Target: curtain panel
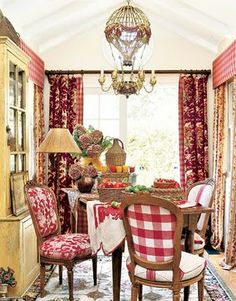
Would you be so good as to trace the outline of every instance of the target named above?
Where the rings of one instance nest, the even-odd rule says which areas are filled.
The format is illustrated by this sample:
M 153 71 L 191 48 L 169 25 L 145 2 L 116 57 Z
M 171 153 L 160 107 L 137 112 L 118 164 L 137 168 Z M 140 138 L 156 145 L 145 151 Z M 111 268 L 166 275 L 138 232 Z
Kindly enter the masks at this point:
M 207 118 L 207 85 L 208 75 L 188 74 L 181 74 L 179 80 L 179 145 L 180 167 L 180 179 L 182 187 L 186 187 L 197 181 L 205 180 L 208 176 L 208 141 Z
M 233 108 L 234 124 L 233 143 L 232 176 L 231 190 L 230 201 L 230 209 L 229 226 L 227 239 L 226 246 L 224 263 L 223 264 L 224 268 L 229 269 L 236 267 L 236 116 L 235 112 L 236 100 L 236 77 L 234 77 L 233 88 L 233 104 L 234 104 Z
M 77 123 L 83 123 L 83 80 L 81 76 L 61 75 L 49 75 L 50 90 L 49 111 L 49 128 L 68 128 L 71 133 Z M 72 181 L 68 174 L 69 166 L 76 160 L 69 154 L 49 154 L 49 163 L 48 184 L 57 192 L 57 176 L 59 179 L 59 188 L 69 187 L 72 185 Z M 67 196 L 63 192 L 59 190 L 59 211 L 62 224 L 62 231 L 65 232 L 70 228 L 70 208 Z
M 213 176 L 215 180 L 216 184 L 215 194 L 213 202 L 213 206 L 214 212 L 212 213 L 211 226 L 213 234 L 211 240 L 211 245 L 216 249 L 220 249 L 223 237 L 224 212 L 225 194 L 225 180 L 224 165 L 224 161 L 225 153 L 224 155 L 225 135 L 225 112 L 226 108 L 225 93 L 225 86 L 224 84 L 215 89 L 214 104 L 214 113 L 213 136 Z
M 34 85 L 34 125 L 33 129 L 34 143 L 34 149 L 35 151 L 42 142 L 44 138 L 44 110 L 43 93 L 43 89 L 35 84 Z M 45 179 L 45 157 L 43 153 L 36 153 L 35 156 L 36 159 L 34 160 L 35 168 L 34 167 L 36 180 L 39 183 L 44 183 Z

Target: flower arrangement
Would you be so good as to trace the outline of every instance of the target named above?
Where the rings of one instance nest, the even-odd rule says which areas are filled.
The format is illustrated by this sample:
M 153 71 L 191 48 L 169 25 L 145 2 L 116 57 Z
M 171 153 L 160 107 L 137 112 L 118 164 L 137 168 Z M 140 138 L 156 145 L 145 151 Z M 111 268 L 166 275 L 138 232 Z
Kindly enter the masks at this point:
M 69 169 L 69 175 L 73 180 L 77 180 L 83 177 L 87 177 L 96 178 L 98 174 L 96 169 L 93 165 L 83 166 L 79 163 L 78 162 L 73 164 L 72 164 Z
M 14 274 L 14 270 L 9 267 L 8 266 L 6 271 L 4 268 L 0 267 L 0 284 L 7 284 L 11 286 L 11 287 L 15 287 L 17 283 L 13 275 Z
M 107 137 L 103 137 L 103 133 L 100 131 L 93 128 L 95 127 L 89 126 L 87 130 L 83 125 L 79 124 L 77 124 L 74 129 L 73 133 L 73 137 L 75 141 L 79 147 L 81 151 L 81 156 L 84 157 L 98 157 L 105 150 L 111 145 L 111 138 Z

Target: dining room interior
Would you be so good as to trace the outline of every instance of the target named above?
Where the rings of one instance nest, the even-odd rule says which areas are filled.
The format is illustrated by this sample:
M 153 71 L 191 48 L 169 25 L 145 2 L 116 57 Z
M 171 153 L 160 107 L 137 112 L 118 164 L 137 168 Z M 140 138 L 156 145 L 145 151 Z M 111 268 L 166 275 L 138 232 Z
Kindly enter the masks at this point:
M 0 129 L 2 140 L 0 162 L 0 300 L 70 300 L 93 301 L 204 300 L 229 301 L 236 300 L 236 51 L 236 23 L 234 14 L 236 5 L 232 0 L 219 1 L 173 0 L 112 0 L 39 0 L 0 0 Z

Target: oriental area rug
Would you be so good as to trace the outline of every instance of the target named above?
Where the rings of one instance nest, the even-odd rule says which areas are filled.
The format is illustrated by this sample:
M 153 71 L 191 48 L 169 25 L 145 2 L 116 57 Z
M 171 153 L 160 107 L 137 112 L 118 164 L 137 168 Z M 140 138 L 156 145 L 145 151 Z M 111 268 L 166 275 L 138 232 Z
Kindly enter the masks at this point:
M 98 285 L 93 287 L 92 266 L 92 261 L 90 260 L 84 262 L 74 267 L 74 301 L 113 301 L 112 292 L 111 257 L 102 255 L 98 255 Z M 54 270 L 47 271 L 47 283 L 45 286 L 45 290 L 46 294 L 44 298 L 39 298 L 39 278 L 37 278 L 35 282 L 23 297 L 24 300 L 31 301 L 37 300 L 38 301 L 64 301 L 68 300 L 68 294 L 67 273 L 65 267 L 63 270 L 63 283 L 60 287 L 57 268 Z M 233 301 L 227 291 L 208 266 L 205 277 L 205 292 L 204 301 Z M 172 301 L 172 291 L 164 289 L 153 288 L 147 287 L 143 287 L 143 301 L 152 301 L 157 300 L 164 301 Z M 130 301 L 130 290 L 131 286 L 125 263 L 126 258 L 124 258 L 122 264 L 122 272 L 120 300 L 123 301 Z M 198 300 L 197 295 L 197 286 L 191 286 L 191 293 L 188 301 L 194 301 Z

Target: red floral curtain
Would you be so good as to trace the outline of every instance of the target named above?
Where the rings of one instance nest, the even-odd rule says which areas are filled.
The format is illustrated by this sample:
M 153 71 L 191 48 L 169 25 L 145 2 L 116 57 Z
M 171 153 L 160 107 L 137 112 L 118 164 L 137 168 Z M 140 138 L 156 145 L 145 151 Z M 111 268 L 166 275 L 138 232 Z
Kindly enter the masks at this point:
M 179 80 L 179 142 L 180 150 L 179 148 L 180 160 L 180 179 L 182 187 L 186 187 L 193 183 L 204 179 L 208 177 L 208 144 L 207 121 L 207 85 L 208 75 L 186 74 L 181 74 Z
M 35 83 L 34 85 L 34 137 L 34 149 L 36 150 L 37 148 L 42 142 L 44 138 L 44 112 L 43 93 L 43 89 L 37 85 Z M 43 153 L 37 153 L 35 154 L 36 160 L 34 161 L 35 163 L 35 173 L 36 181 L 40 183 L 44 183 L 45 177 L 45 157 Z
M 49 116 L 49 128 L 68 128 L 71 133 L 77 123 L 83 123 L 83 82 L 82 77 L 66 75 L 49 75 L 50 91 Z M 57 176 L 59 179 L 59 184 L 60 188 L 72 186 L 71 179 L 68 174 L 68 168 L 74 161 L 70 154 L 49 154 L 49 168 L 48 183 L 56 192 L 57 188 Z M 65 232 L 70 226 L 70 208 L 67 196 L 59 189 L 58 201 L 59 203 L 59 210 L 62 226 L 62 231 Z

